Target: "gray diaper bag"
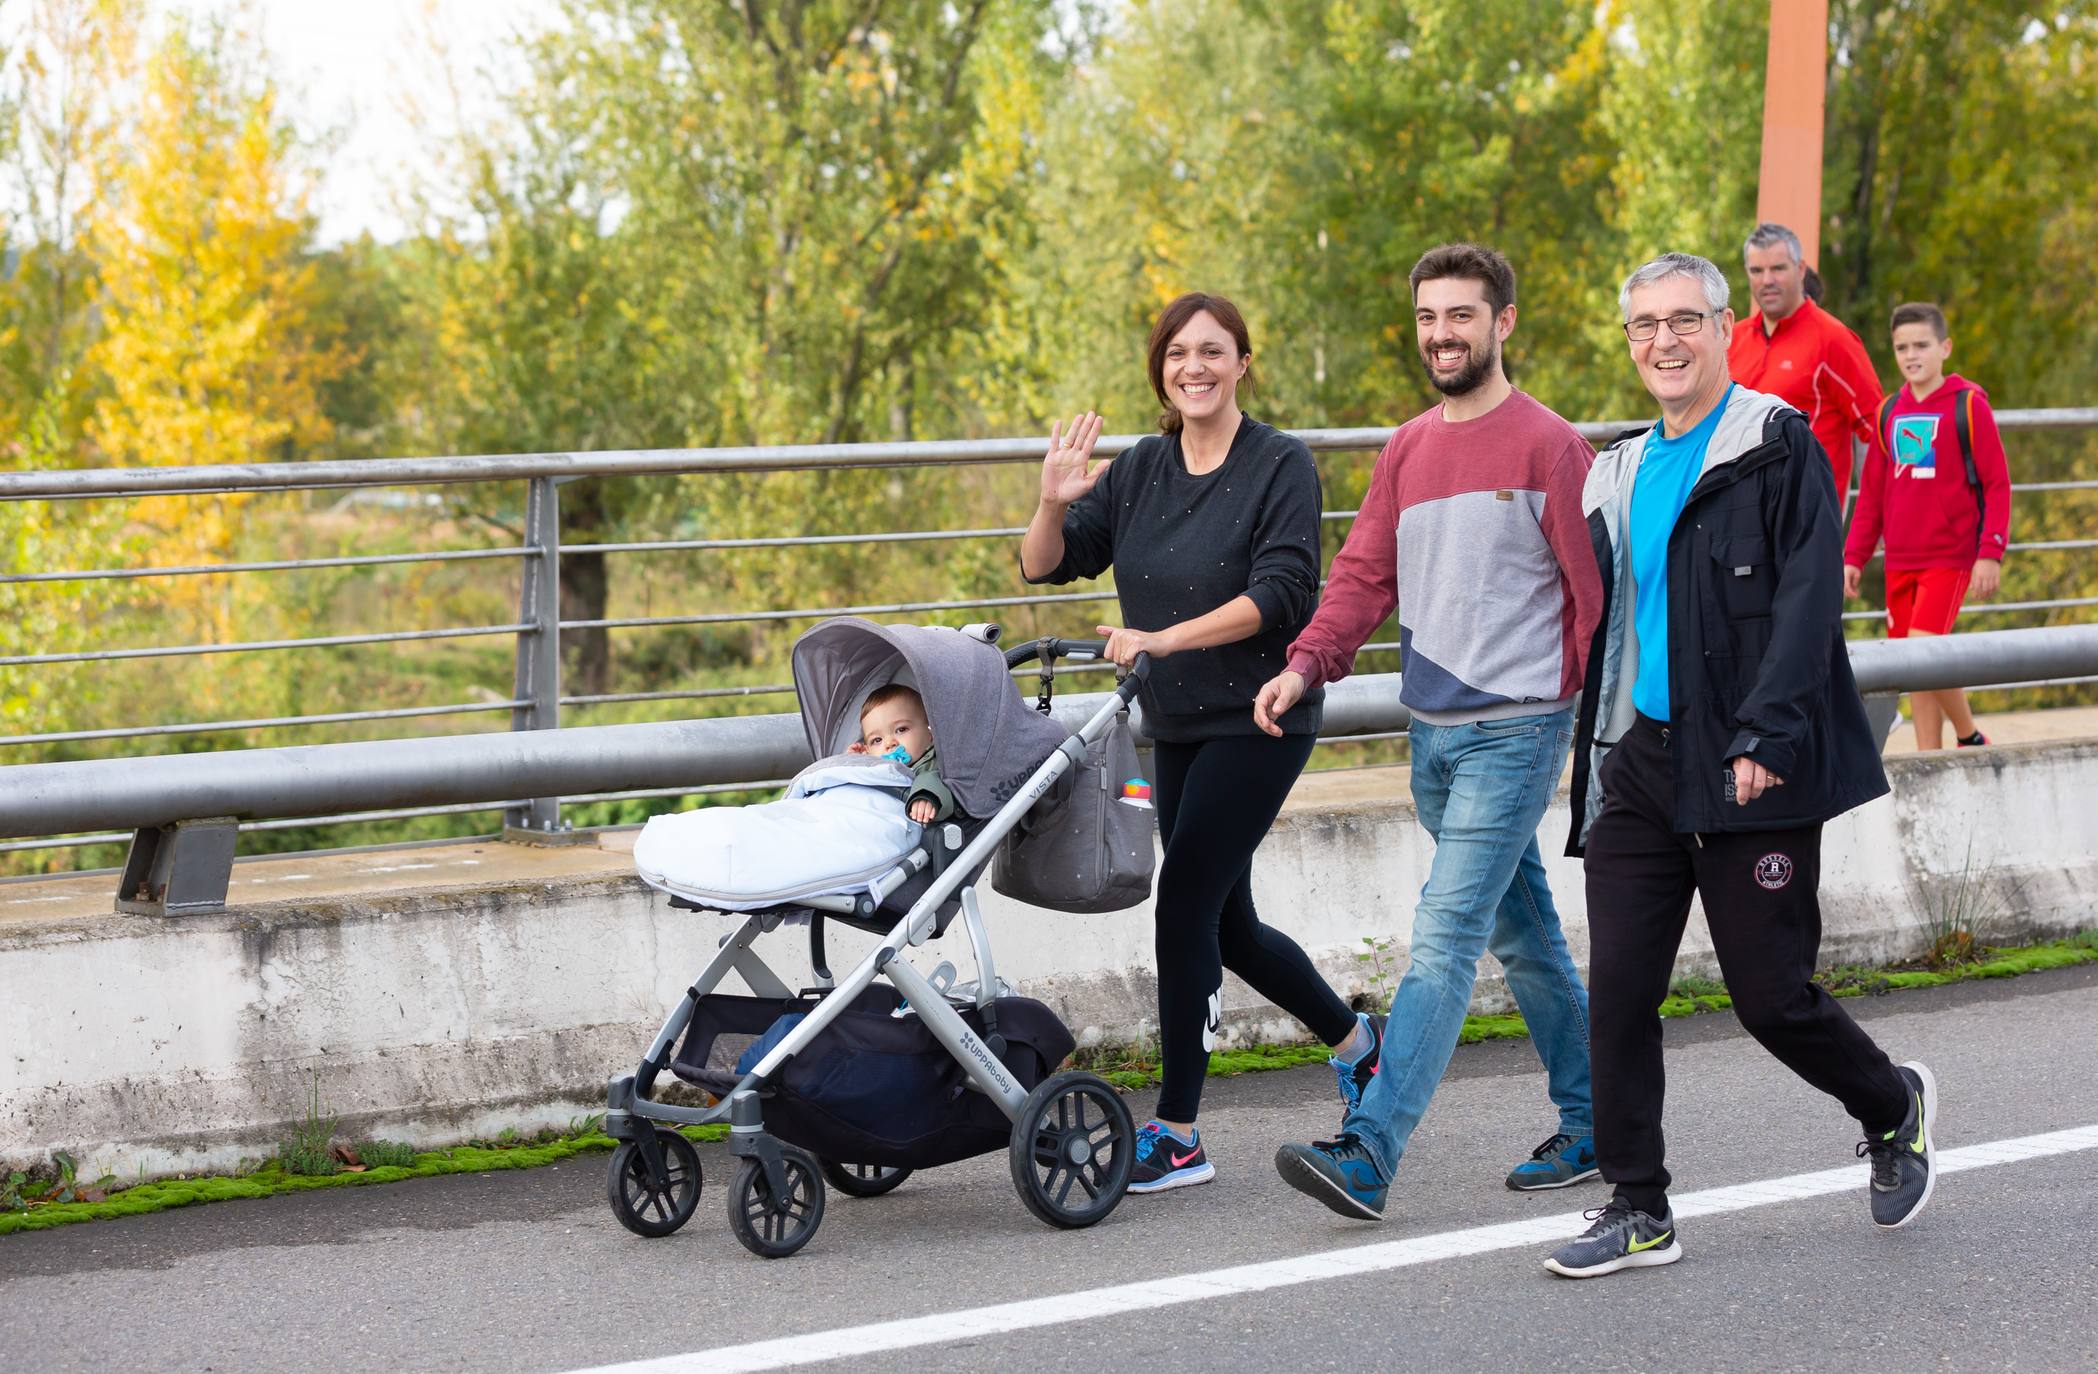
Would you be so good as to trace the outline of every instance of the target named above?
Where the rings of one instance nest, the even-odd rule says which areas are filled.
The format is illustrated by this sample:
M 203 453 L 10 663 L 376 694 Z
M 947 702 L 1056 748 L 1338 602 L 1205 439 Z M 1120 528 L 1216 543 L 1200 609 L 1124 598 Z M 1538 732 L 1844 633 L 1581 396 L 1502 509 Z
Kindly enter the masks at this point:
M 1152 807 L 1149 784 L 1141 772 L 1134 738 L 1126 710 L 1050 793 L 1021 820 L 996 851 L 991 882 L 997 892 L 1032 906 L 1073 913 L 1111 912 L 1138 906 L 1150 894 L 1155 863 L 1156 812 Z

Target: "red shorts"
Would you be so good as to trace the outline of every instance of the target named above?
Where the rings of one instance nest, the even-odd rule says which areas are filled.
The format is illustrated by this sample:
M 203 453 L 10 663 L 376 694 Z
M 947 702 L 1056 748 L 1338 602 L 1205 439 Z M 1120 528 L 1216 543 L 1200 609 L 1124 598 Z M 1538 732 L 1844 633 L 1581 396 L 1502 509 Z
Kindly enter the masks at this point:
M 1890 638 L 1905 638 L 1913 631 L 1939 635 L 1951 633 L 1971 576 L 1971 569 L 1945 568 L 1941 567 L 1902 571 L 1889 571 L 1886 575 L 1887 610 Z

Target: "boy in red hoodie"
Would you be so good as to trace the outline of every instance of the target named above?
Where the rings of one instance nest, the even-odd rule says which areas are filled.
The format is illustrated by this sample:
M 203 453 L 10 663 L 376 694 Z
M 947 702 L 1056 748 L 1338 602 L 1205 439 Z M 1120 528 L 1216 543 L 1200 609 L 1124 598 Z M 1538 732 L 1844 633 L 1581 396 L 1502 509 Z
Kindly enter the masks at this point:
M 1997 590 L 2007 537 L 2011 495 L 2005 453 L 1984 390 L 1945 368 L 1952 346 L 1943 312 L 1932 303 L 1898 305 L 1891 317 L 1893 347 L 1906 383 L 1886 399 L 1879 414 L 1879 443 L 1872 446 L 1861 480 L 1859 502 L 1845 548 L 1845 592 L 1857 596 L 1862 572 L 1884 532 L 1889 638 L 1949 634 L 1969 588 L 1985 599 Z M 1954 688 L 1912 694 L 1912 714 L 1918 749 L 1942 749 L 1944 720 L 1950 718 L 1958 746 L 1980 746 L 1989 742 L 1975 724 L 1963 691 Z

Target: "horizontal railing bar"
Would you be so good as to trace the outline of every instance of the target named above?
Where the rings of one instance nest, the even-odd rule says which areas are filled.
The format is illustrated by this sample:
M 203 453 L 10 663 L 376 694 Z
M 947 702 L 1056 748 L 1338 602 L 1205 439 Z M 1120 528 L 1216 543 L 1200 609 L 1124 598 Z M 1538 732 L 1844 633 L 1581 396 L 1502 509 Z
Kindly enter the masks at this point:
M 418 708 L 397 708 L 284 717 L 190 723 L 143 727 L 122 727 L 4 737 L 0 737 L 0 747 L 102 739 L 137 738 L 209 732 L 219 730 L 248 730 L 393 719 L 401 719 L 508 710 L 532 705 L 528 698 L 485 703 L 470 703 Z
M 103 834 L 54 839 L 18 840 L 0 843 L 0 853 L 52 849 L 88 847 L 93 845 L 109 843 L 127 843 L 132 837 L 130 832 L 114 832 Z M 53 874 L 43 876 L 74 876 Z
M 1316 743 L 1321 746 L 1395 740 L 1404 740 L 1409 738 L 1409 730 L 1399 730 L 1340 736 L 1321 736 L 1316 739 Z
M 1958 614 L 1963 616 L 2091 606 L 2098 605 L 2098 597 L 2087 597 L 2004 603 L 1983 603 L 1961 607 Z M 1877 620 L 1885 618 L 1885 611 L 1845 612 L 1842 618 L 1846 621 Z
M 541 551 L 535 548 L 505 548 L 501 549 L 452 550 L 426 553 L 358 556 L 238 563 L 115 569 L 98 569 L 0 576 L 0 584 L 39 583 L 143 578 L 162 576 L 183 576 L 475 560 L 540 556 Z
M 678 616 L 566 620 L 560 621 L 560 630 L 599 628 L 638 628 L 686 625 L 766 622 L 854 615 L 896 614 L 911 612 L 1111 601 L 1118 595 L 1112 589 L 1095 592 L 1033 596 L 1018 596 L 947 601 L 915 602 L 757 612 L 731 612 Z
M 702 699 L 729 697 L 751 697 L 795 692 L 793 683 L 655 692 L 606 694 L 585 696 L 565 696 L 560 699 L 563 706 Z M 1113 663 L 1091 662 L 1076 664 L 1058 664 L 1053 671 L 1060 677 L 1070 674 L 1112 671 Z M 1039 669 L 1030 665 L 1013 671 L 1012 676 L 1022 682 L 1039 678 Z
M 795 691 L 790 683 L 670 691 L 564 696 L 559 699 L 562 706 L 574 706 L 680 700 L 699 700 L 729 697 L 754 697 Z
M 0 837 L 28 837 L 167 824 L 184 818 L 222 816 L 251 820 L 307 816 L 342 809 L 461 805 L 492 808 L 490 797 L 584 796 L 613 790 L 689 787 L 777 778 L 804 766 L 810 754 L 802 721 L 790 713 L 458 735 L 220 752 L 19 764 L 7 769 L 0 793 Z M 2087 673 L 2098 667 L 2098 623 L 1968 633 L 1925 640 L 1857 640 L 1846 645 L 1860 688 L 1869 692 L 1984 686 Z M 1397 674 L 1357 674 L 1328 688 L 1324 727 L 1333 736 L 1390 730 L 1407 723 Z M 1062 724 L 1106 695 L 1080 693 L 1059 698 L 1054 713 Z
M 240 642 L 216 645 L 172 646 L 45 655 L 0 656 L 0 666 L 19 666 L 53 663 L 103 661 L 194 656 L 243 652 L 328 647 L 514 634 L 535 631 L 536 625 L 518 624 L 322 637 L 274 641 Z
M 594 544 L 562 543 L 561 554 L 639 552 L 702 551 L 888 543 L 1019 536 L 1025 533 L 1025 526 L 945 531 L 938 530 L 719 539 L 645 541 Z
M 564 806 L 578 803 L 646 799 L 692 795 L 704 795 L 751 791 L 772 791 L 788 786 L 792 779 L 780 778 L 740 783 L 720 783 L 688 787 L 669 787 L 574 795 L 562 797 Z
M 2080 685 L 2098 682 L 2098 675 L 2045 678 L 2022 682 L 1997 684 L 1969 689 L 1970 694 Z
M 782 471 L 1040 462 L 1044 440 L 1034 437 L 869 444 L 824 444 L 347 460 L 240 465 L 47 470 L 0 475 L 0 500 L 59 499 L 132 494 L 195 494 L 263 490 L 309 490 L 364 486 L 408 486 L 557 477 L 669 475 L 683 473 Z M 1995 419 L 2000 430 L 2098 427 L 2098 407 L 1998 411 Z M 1377 449 L 1389 439 L 1393 426 L 1295 431 L 1296 437 L 1316 451 Z M 1574 427 L 1594 442 L 1650 422 L 1582 422 Z M 1112 457 L 1147 435 L 1101 437 L 1094 451 Z
M 358 812 L 332 816 L 241 822 L 236 827 L 239 832 L 272 831 L 333 826 L 442 815 L 459 815 L 498 811 L 530 804 L 522 800 Z M 574 795 L 563 798 L 564 804 L 769 790 L 786 787 L 790 779 L 769 779 L 761 781 Z M 0 843 L 0 853 L 44 849 L 86 847 L 99 844 L 126 843 L 132 838 L 130 832 L 110 832 L 105 834 Z M 495 839 L 499 836 L 459 836 L 415 842 L 423 845 Z M 246 859 L 281 857 L 270 855 L 253 855 Z

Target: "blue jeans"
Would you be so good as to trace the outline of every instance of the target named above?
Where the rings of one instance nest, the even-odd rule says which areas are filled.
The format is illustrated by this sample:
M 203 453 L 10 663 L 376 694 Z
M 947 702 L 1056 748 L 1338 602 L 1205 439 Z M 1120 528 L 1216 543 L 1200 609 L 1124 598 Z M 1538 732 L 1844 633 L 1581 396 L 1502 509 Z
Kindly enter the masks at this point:
M 1388 1180 L 1392 1177 L 1458 1042 L 1482 954 L 1490 950 L 1498 960 L 1547 1073 L 1560 1131 L 1579 1137 L 1593 1131 L 1587 993 L 1569 957 L 1535 837 L 1570 745 L 1573 719 L 1571 711 L 1454 726 L 1411 724 L 1411 786 L 1419 818 L 1436 842 L 1431 870 L 1415 912 L 1409 965 L 1393 997 L 1379 1069 L 1342 1129 L 1360 1138 Z

